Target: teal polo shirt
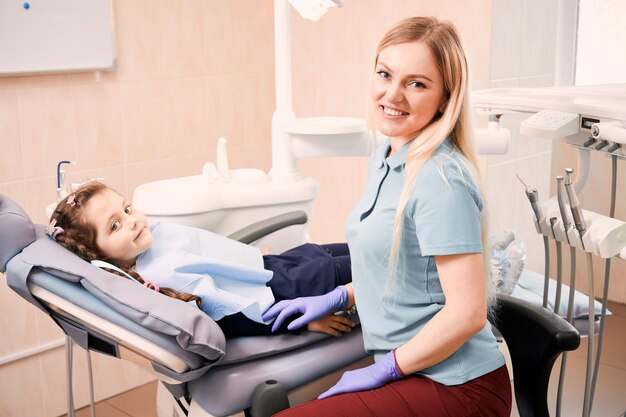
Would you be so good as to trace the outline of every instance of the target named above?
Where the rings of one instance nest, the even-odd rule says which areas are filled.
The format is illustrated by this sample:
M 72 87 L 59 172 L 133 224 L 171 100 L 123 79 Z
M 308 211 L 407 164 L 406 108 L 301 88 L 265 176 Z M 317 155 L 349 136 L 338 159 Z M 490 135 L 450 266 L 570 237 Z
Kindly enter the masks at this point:
M 390 146 L 388 141 L 375 152 L 370 168 L 368 183 L 362 197 L 347 219 L 346 233 L 351 255 L 355 299 L 362 325 L 366 350 L 378 359 L 391 350 L 408 342 L 446 303 L 433 256 L 482 252 L 481 227 L 482 198 L 468 171 L 469 161 L 446 140 L 420 170 L 404 213 L 401 246 L 394 278 L 388 282 L 388 265 L 396 207 L 404 184 L 404 166 L 408 144 L 386 159 Z M 490 324 L 486 323 L 485 327 L 471 338 L 447 359 L 418 373 L 446 385 L 461 384 L 499 368 L 505 363 L 492 333 Z

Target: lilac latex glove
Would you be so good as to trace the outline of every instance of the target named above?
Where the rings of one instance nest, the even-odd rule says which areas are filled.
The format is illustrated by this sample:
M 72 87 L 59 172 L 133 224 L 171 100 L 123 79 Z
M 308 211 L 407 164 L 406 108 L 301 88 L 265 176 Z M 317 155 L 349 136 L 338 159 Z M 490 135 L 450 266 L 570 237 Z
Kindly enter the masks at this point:
M 294 330 L 329 314 L 345 309 L 348 302 L 348 293 L 345 286 L 339 286 L 328 293 L 319 296 L 301 297 L 291 300 L 284 300 L 275 304 L 262 315 L 264 322 L 276 318 L 271 331 L 275 331 L 279 328 L 286 318 L 294 314 L 301 314 L 303 315 L 290 323 L 287 328 L 290 330 Z
M 331 396 L 344 393 L 369 390 L 378 388 L 389 382 L 406 377 L 397 367 L 394 355 L 394 351 L 390 351 L 382 359 L 367 367 L 345 372 L 338 383 L 325 392 L 320 395 L 317 399 L 322 399 Z

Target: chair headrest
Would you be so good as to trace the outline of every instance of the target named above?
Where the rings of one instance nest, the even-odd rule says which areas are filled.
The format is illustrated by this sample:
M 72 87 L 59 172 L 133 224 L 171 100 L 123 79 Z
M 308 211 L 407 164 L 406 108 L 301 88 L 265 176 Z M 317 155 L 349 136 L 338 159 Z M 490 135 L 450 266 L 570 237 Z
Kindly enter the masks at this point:
M 35 228 L 30 218 L 18 204 L 4 195 L 0 193 L 0 272 L 5 272 L 7 263 L 17 254 L 21 252 L 26 247 L 36 240 L 36 235 Z

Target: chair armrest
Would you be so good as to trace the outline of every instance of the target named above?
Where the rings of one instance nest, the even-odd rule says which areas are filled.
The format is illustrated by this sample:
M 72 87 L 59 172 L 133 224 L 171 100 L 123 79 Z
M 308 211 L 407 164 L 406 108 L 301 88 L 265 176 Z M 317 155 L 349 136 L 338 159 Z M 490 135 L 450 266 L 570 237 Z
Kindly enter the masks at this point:
M 574 350 L 580 345 L 580 335 L 572 325 L 552 312 L 542 307 L 517 298 L 498 294 L 498 304 L 493 324 L 500 332 L 506 341 L 511 357 L 513 368 L 515 395 L 520 416 L 548 417 L 547 392 L 550 375 L 555 360 L 562 352 Z
M 306 223 L 307 219 L 307 214 L 303 211 L 294 211 L 271 217 L 265 220 L 254 223 L 228 236 L 230 238 L 246 244 L 249 244 L 269 234 L 289 226 Z

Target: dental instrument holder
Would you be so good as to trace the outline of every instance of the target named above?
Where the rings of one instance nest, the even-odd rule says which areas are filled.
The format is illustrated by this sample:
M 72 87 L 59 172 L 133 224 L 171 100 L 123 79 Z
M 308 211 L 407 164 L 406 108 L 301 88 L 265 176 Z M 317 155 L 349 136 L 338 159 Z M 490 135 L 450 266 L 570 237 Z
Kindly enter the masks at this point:
M 626 223 L 616 219 L 586 210 L 582 210 L 582 215 L 587 226 L 581 241 L 581 235 L 572 222 L 566 231 L 560 216 L 560 212 L 556 196 L 539 205 L 543 213 L 543 217 L 540 222 L 534 221 L 539 233 L 570 245 L 605 259 L 619 256 L 626 260 Z M 557 218 L 553 228 L 550 223 L 552 216 Z
M 580 150 L 588 150 L 601 152 L 610 155 L 614 155 L 620 158 L 626 158 L 626 151 L 623 149 L 626 144 L 626 121 L 607 120 L 592 124 L 589 131 L 590 136 L 586 137 L 579 135 L 573 135 L 563 138 L 563 141 L 569 145 Z M 580 172 L 580 168 L 576 171 Z

